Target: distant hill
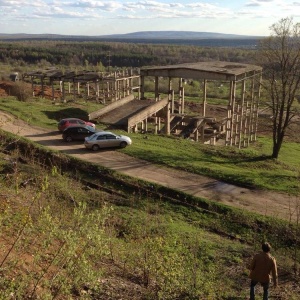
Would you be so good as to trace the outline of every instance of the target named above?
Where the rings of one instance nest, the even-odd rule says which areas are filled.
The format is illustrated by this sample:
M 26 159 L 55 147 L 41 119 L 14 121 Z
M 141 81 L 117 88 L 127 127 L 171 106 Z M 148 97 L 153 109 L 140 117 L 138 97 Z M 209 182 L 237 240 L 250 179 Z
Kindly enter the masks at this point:
M 259 40 L 263 38 L 262 36 L 253 36 L 207 32 L 179 31 L 142 31 L 140 32 L 136 32 L 124 34 L 103 35 L 95 36 L 71 35 L 47 34 L 28 34 L 24 33 L 12 34 L 8 34 L 0 33 L 0 40 L 8 40 L 12 41 L 17 40 L 54 40 L 77 41 L 105 41 L 116 42 L 139 43 L 168 44 L 193 45 L 199 46 L 222 47 L 238 47 L 255 48 Z
M 119 38 L 126 39 L 124 38 L 134 39 L 132 38 L 141 39 L 215 39 L 219 38 L 224 39 L 235 39 L 233 38 L 239 39 L 243 38 L 250 39 L 248 38 L 255 39 L 263 37 L 231 34 L 227 34 L 210 32 L 203 32 L 183 31 L 144 31 L 140 32 L 136 32 L 125 34 L 118 34 L 102 36 L 100 37 L 107 38 Z
M 88 39 L 114 39 L 118 38 L 123 39 L 218 39 L 216 38 L 225 39 L 259 39 L 263 37 L 259 36 L 250 36 L 244 35 L 228 34 L 209 32 L 178 31 L 142 31 L 140 32 L 136 32 L 124 34 L 101 35 L 95 36 L 71 35 L 49 34 L 28 34 L 24 33 L 10 34 L 0 33 L 0 39 Z

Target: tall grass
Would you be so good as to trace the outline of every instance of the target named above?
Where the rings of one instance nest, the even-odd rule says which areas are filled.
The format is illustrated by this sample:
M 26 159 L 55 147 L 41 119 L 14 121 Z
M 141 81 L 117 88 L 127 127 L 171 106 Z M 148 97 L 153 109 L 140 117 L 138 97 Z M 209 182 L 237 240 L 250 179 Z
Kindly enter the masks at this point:
M 275 245 L 274 253 L 281 267 L 287 269 L 293 262 L 289 248 L 281 242 L 284 235 L 280 233 L 286 224 L 247 213 L 241 214 L 233 209 L 231 215 L 218 216 L 188 207 L 160 201 L 154 198 L 142 196 L 142 193 L 126 193 L 123 189 L 124 198 L 114 197 L 100 190 L 88 189 L 84 184 L 63 174 L 55 167 L 49 169 L 35 165 L 36 160 L 29 151 L 23 160 L 17 150 L 10 155 L 10 159 L 4 160 L 4 155 L 0 150 L 0 182 L 2 186 L 0 208 L 0 237 L 2 241 L 0 259 L 0 298 L 7 299 L 11 297 L 19 299 L 105 299 L 111 298 L 136 299 L 245 299 L 248 292 L 247 262 L 253 254 L 253 247 L 258 246 L 262 238 L 267 238 Z M 298 293 L 292 289 L 287 289 L 282 300 L 293 299 Z M 7 178 L 18 185 L 18 189 L 12 188 Z M 293 276 L 290 274 L 285 277 L 286 282 L 292 281 Z M 268 225 L 272 232 L 265 230 Z M 222 231 L 223 235 L 213 233 Z

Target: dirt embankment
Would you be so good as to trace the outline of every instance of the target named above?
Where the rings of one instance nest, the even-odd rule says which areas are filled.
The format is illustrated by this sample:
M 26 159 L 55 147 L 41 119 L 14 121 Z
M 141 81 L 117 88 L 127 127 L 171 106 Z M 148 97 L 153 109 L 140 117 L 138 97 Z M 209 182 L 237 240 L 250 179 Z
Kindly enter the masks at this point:
M 53 98 L 52 89 L 50 86 L 45 85 L 42 90 L 40 85 L 34 86 L 33 90 L 32 87 L 30 83 L 22 82 L 22 84 L 25 84 L 29 90 L 31 89 L 34 96 L 39 97 L 43 97 L 48 99 L 52 99 Z M 19 82 L 7 81 L 0 81 L 0 97 L 14 96 L 13 86 Z M 54 92 L 54 98 L 58 99 L 59 98 L 61 97 L 61 92 L 56 90 Z

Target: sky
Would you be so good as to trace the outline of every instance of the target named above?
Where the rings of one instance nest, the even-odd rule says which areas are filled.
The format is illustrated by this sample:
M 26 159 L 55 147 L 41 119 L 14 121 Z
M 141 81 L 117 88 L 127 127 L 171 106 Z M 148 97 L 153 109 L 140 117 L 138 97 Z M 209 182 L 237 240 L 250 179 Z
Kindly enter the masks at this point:
M 0 0 L 0 33 L 56 34 L 69 35 L 82 35 L 91 36 L 129 33 L 143 31 L 190 31 L 262 36 L 270 35 L 270 26 L 284 18 L 292 17 L 295 23 L 300 21 L 300 0 L 227 0 L 223 1 L 199 0 L 187 0 L 183 1 L 173 0 L 158 1 L 142 0 L 22 0 Z

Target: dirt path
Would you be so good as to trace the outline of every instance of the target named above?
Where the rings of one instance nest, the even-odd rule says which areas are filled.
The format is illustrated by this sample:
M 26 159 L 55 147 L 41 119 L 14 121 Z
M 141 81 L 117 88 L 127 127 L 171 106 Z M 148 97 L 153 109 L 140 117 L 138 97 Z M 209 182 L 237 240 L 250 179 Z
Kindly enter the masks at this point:
M 283 194 L 242 188 L 206 177 L 155 165 L 145 161 L 131 157 L 114 150 L 103 150 L 98 152 L 94 152 L 86 150 L 82 143 L 66 143 L 62 141 L 61 134 L 57 131 L 51 131 L 36 127 L 30 126 L 23 121 L 16 119 L 10 115 L 0 111 L 0 128 L 6 131 L 25 137 L 48 147 L 80 158 L 115 170 L 124 174 L 142 179 L 147 181 L 156 183 L 191 194 L 195 196 L 203 197 L 210 200 L 221 202 L 227 205 L 233 206 L 266 215 L 289 219 L 292 215 L 292 211 L 295 207 L 300 198 L 290 196 Z

